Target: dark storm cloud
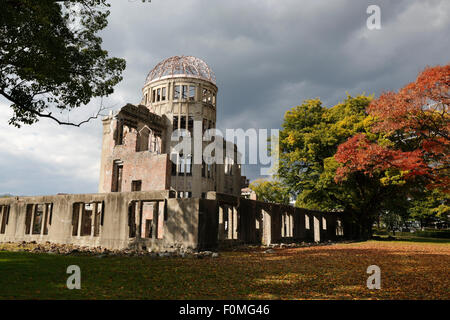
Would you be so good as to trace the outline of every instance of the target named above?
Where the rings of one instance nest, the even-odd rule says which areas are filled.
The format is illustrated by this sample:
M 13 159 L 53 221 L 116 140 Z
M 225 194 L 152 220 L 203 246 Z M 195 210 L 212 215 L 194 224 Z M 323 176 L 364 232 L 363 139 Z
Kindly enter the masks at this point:
M 127 57 L 128 64 L 126 92 L 139 95 L 146 73 L 163 58 L 178 54 L 195 55 L 204 59 L 215 71 L 219 88 L 218 126 L 223 127 L 235 126 L 244 127 L 279 127 L 285 109 L 300 103 L 305 99 L 319 96 L 326 104 L 332 104 L 345 97 L 345 91 L 355 94 L 364 92 L 377 94 L 386 89 L 394 89 L 413 79 L 417 73 L 427 65 L 447 62 L 449 21 L 449 5 L 443 1 L 323 1 L 165 1 L 156 0 L 151 3 L 122 1 L 113 4 L 110 26 L 104 37 L 114 53 Z M 380 5 L 382 13 L 382 30 L 370 31 L 366 29 L 366 9 L 369 4 Z M 258 117 L 251 116 L 256 112 Z
M 325 104 L 330 106 L 345 98 L 346 92 L 354 95 L 362 93 L 377 95 L 384 90 L 396 89 L 413 80 L 425 66 L 448 63 L 450 23 L 450 2 L 445 0 L 425 1 L 360 1 L 352 0 L 308 1 L 288 0 L 278 1 L 256 0 L 237 1 L 189 0 L 153 0 L 150 4 L 139 1 L 115 0 L 112 4 L 109 25 L 103 33 L 104 47 L 114 56 L 124 57 L 128 62 L 123 81 L 104 103 L 117 109 L 127 102 L 140 102 L 142 85 L 149 70 L 164 58 L 175 55 L 193 55 L 204 59 L 216 73 L 218 89 L 218 128 L 279 128 L 285 111 L 309 98 L 320 97 Z M 95 192 L 98 161 L 101 126 L 98 122 L 82 130 L 96 142 L 89 147 L 90 156 L 79 160 L 79 172 L 89 171 L 88 190 L 80 188 L 76 192 Z M 51 148 L 58 150 L 58 141 L 51 139 L 55 134 L 73 138 L 77 133 L 49 124 L 41 130 L 36 129 L 35 134 L 48 135 Z M 369 31 L 366 27 L 367 7 L 370 3 L 381 6 L 381 30 Z M 51 191 L 58 192 L 67 182 L 65 175 L 58 179 L 56 174 Z M 258 167 L 247 167 L 245 174 L 253 178 L 258 175 Z M 4 165 L 11 177 L 18 169 L 10 162 Z M 9 156 L 0 144 L 0 156 Z M 2 185 L 0 193 L 9 191 Z M 80 110 L 79 118 L 85 114 Z

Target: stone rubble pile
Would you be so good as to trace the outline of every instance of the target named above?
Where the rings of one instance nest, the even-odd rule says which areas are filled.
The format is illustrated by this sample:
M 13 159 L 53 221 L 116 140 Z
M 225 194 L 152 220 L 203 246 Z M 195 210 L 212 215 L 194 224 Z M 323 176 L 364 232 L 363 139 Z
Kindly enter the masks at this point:
M 169 257 L 196 258 L 202 259 L 206 257 L 215 258 L 219 257 L 219 253 L 210 251 L 195 252 L 191 249 L 178 248 L 174 251 L 156 252 L 149 250 L 125 249 L 121 250 L 111 250 L 100 247 L 94 247 L 81 246 L 70 244 L 57 244 L 48 242 L 39 244 L 34 241 L 28 242 L 24 241 L 15 245 L 17 246 L 11 251 L 16 251 L 38 253 L 56 254 L 63 255 L 88 255 L 95 256 L 99 258 L 104 258 L 110 256 L 130 256 Z
M 110 256 L 148 257 L 163 258 L 174 257 L 203 259 L 204 258 L 217 258 L 221 255 L 218 252 L 208 251 L 197 252 L 189 248 L 185 248 L 181 247 L 175 248 L 171 251 L 159 252 L 155 252 L 151 250 L 135 249 L 110 250 L 102 247 L 94 247 L 81 246 L 70 244 L 57 244 L 48 242 L 44 243 L 28 242 L 15 243 L 11 248 L 7 247 L 6 250 L 13 251 L 67 255 L 88 255 L 95 256 L 99 258 L 104 258 Z M 329 241 L 325 243 L 308 243 L 304 242 L 298 243 L 288 243 L 272 244 L 267 246 L 253 245 L 243 245 L 232 248 L 232 251 L 246 251 L 251 252 L 274 253 L 276 249 L 282 249 L 306 247 L 333 245 L 338 243 Z

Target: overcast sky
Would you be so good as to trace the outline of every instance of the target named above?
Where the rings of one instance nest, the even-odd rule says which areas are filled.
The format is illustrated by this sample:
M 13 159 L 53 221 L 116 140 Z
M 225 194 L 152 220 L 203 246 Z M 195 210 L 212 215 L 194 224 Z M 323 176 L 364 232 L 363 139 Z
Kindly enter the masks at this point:
M 150 3 L 144 3 L 140 0 L 113 0 L 108 27 L 103 31 L 104 47 L 112 56 L 123 57 L 127 62 L 124 79 L 117 87 L 113 95 L 104 100 L 104 104 L 117 110 L 127 102 L 138 103 L 141 98 L 141 89 L 147 74 L 159 61 L 174 55 L 194 55 L 206 61 L 216 74 L 218 89 L 217 124 L 218 128 L 280 128 L 285 110 L 300 104 L 306 99 L 319 97 L 329 107 L 344 99 L 347 92 L 353 96 L 362 93 L 379 95 L 383 90 L 395 90 L 412 81 L 425 66 L 450 63 L 450 0 L 369 1 L 351 0 L 308 1 L 292 0 L 154 0 Z M 100 119 L 80 128 L 64 127 L 48 120 L 17 129 L 7 124 L 11 114 L 6 100 L 0 100 L 0 194 L 33 195 L 64 193 L 96 193 L 98 184 L 102 127 Z M 381 7 L 381 30 L 368 30 L 366 26 L 367 15 L 366 10 L 370 3 Z M 98 100 L 88 106 L 63 116 L 71 120 L 82 119 L 96 111 Z M 247 167 L 243 173 L 252 178 L 258 177 L 258 169 Z

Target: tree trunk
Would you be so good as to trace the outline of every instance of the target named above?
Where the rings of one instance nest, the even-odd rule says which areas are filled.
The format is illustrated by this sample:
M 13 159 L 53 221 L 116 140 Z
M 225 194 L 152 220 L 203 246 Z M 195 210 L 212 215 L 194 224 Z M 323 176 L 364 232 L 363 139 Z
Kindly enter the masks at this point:
M 373 226 L 372 228 L 373 222 L 373 218 L 369 217 L 371 216 L 366 214 L 362 213 L 356 214 L 356 224 L 358 228 L 358 232 L 357 237 L 358 240 L 365 240 L 363 241 L 370 239 L 373 233 Z

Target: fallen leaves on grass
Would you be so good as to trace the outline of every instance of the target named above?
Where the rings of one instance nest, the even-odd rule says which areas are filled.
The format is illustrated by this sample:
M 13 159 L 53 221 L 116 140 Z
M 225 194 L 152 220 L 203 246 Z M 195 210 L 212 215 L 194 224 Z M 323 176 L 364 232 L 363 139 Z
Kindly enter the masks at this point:
M 267 255 L 261 250 L 250 252 L 226 252 L 214 259 L 151 258 L 109 257 L 104 259 L 82 256 L 78 257 L 10 252 L 0 252 L 0 274 L 9 275 L 0 277 L 0 298 L 7 299 L 12 296 L 24 299 L 56 299 L 60 298 L 91 299 L 107 298 L 116 299 L 450 299 L 450 276 L 449 272 L 450 258 L 450 245 L 377 241 L 368 242 L 285 249 L 275 249 L 273 253 Z M 66 280 L 65 267 L 71 264 L 79 264 L 82 271 L 82 290 L 68 290 L 62 286 Z M 370 290 L 366 288 L 367 267 L 374 264 L 381 268 L 381 290 Z

